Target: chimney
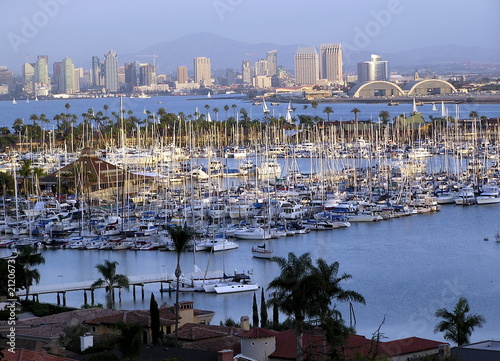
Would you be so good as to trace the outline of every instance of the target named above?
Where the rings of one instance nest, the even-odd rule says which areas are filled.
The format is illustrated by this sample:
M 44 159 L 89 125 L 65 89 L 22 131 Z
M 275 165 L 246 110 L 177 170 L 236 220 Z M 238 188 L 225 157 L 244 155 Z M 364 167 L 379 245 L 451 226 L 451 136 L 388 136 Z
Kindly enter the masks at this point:
M 227 350 L 224 350 L 218 351 L 217 356 L 217 361 L 233 361 L 234 353 L 234 352 L 235 351 L 226 349 Z
M 242 316 L 240 319 L 240 328 L 246 331 L 250 330 L 249 317 L 247 316 Z

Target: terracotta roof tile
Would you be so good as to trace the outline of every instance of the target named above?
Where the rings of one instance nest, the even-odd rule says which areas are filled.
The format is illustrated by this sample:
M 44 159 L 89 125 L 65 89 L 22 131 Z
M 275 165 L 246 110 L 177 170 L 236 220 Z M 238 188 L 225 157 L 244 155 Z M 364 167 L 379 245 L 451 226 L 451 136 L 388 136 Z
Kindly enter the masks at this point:
M 278 332 L 261 328 L 254 328 L 250 330 L 242 333 L 240 335 L 241 338 L 255 339 L 262 338 L 270 338 L 275 336 L 279 333 Z
M 4 350 L 3 353 L 4 357 L 3 360 L 8 361 L 74 361 L 75 359 L 68 358 L 55 356 L 23 349 L 16 349 L 14 353 L 7 351 L 9 350 Z

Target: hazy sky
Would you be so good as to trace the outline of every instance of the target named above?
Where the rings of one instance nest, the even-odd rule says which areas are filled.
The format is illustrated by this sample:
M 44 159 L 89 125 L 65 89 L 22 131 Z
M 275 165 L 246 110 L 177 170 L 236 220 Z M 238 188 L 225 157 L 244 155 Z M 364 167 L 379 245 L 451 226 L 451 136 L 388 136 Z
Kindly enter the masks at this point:
M 121 53 L 134 53 L 150 45 L 177 38 L 186 34 L 203 31 L 215 33 L 233 39 L 252 43 L 303 44 L 319 46 L 321 42 L 341 42 L 345 47 L 382 52 L 390 52 L 417 48 L 429 45 L 451 44 L 478 45 L 493 48 L 500 48 L 500 0 L 311 0 L 307 1 L 281 0 L 148 0 L 141 1 L 119 0 L 0 0 L 0 27 L 1 31 L 0 50 L 0 65 L 6 65 L 16 72 L 20 72 L 21 65 L 27 59 L 32 63 L 40 53 L 48 55 L 50 63 L 62 60 L 66 55 L 74 59 L 77 66 L 82 66 L 77 59 L 89 59 L 93 55 L 102 56 L 109 48 Z

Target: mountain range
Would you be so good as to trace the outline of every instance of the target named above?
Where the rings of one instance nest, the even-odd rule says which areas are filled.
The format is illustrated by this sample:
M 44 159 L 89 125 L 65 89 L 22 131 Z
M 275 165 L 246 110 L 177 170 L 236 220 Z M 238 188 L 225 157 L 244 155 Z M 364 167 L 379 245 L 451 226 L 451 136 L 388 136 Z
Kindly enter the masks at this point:
M 223 73 L 228 68 L 240 69 L 242 61 L 246 59 L 253 63 L 258 60 L 266 57 L 266 53 L 271 50 L 278 50 L 278 64 L 293 70 L 294 54 L 299 46 L 311 46 L 311 44 L 297 44 L 282 45 L 267 43 L 253 44 L 230 39 L 222 36 L 207 32 L 188 34 L 175 40 L 164 42 L 149 46 L 134 54 L 119 54 L 120 63 L 136 61 L 153 63 L 153 56 L 149 57 L 144 55 L 157 55 L 155 59 L 159 73 L 170 73 L 176 71 L 177 66 L 184 65 L 193 70 L 193 58 L 202 56 L 210 58 L 213 73 Z M 378 52 L 374 49 L 351 52 L 344 50 L 344 70 L 354 69 L 358 62 L 370 60 L 370 54 L 379 54 L 384 60 L 388 60 L 391 68 L 398 67 L 424 66 L 439 65 L 450 63 L 498 63 L 500 59 L 500 49 L 490 49 L 478 46 L 442 45 L 390 53 Z M 312 44 L 316 46 L 319 53 L 319 44 Z M 137 55 L 141 55 L 140 59 Z

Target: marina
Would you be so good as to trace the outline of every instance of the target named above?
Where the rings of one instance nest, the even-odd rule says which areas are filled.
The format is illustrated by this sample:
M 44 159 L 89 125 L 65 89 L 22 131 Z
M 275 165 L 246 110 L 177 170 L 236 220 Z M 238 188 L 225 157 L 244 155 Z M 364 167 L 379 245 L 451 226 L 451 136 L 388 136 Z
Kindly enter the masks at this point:
M 11 257 L 14 250 L 29 244 L 37 247 L 46 259 L 46 264 L 38 266 L 42 280 L 29 291 L 31 296 L 46 302 L 61 303 L 76 307 L 89 303 L 104 303 L 104 290 L 96 289 L 87 300 L 90 285 L 98 276 L 95 266 L 106 260 L 118 261 L 118 271 L 130 277 L 133 288 L 130 292 L 121 291 L 119 309 L 148 308 L 148 295 L 152 292 L 163 302 L 173 303 L 175 290 L 169 285 L 175 266 L 175 256 L 167 229 L 174 225 L 188 225 L 198 232 L 187 253 L 182 254 L 181 300 L 195 300 L 197 307 L 215 310 L 217 322 L 250 314 L 252 293 L 266 287 L 279 270 L 270 258 L 310 252 L 313 258 L 323 257 L 328 262 L 339 261 L 343 272 L 354 275 L 348 286 L 367 298 L 367 306 L 356 306 L 357 332 L 367 335 L 373 333 L 386 316 L 383 332 L 391 339 L 413 336 L 433 338 L 434 313 L 437 308 L 450 306 L 460 296 L 466 296 L 475 309 L 487 319 L 486 327 L 473 334 L 479 339 L 495 336 L 494 326 L 500 315 L 495 306 L 495 294 L 500 286 L 495 276 L 498 272 L 498 242 L 483 242 L 498 235 L 498 185 L 500 180 L 498 130 L 493 123 L 477 129 L 464 125 L 460 133 L 453 124 L 429 135 L 402 130 L 391 135 L 374 124 L 366 126 L 347 122 L 335 128 L 307 129 L 289 136 L 276 127 L 262 127 L 264 144 L 236 142 L 231 147 L 191 137 L 188 144 L 168 144 L 144 145 L 148 138 L 139 135 L 135 146 L 124 146 L 123 139 L 105 149 L 72 153 L 61 150 L 6 154 L 2 166 L 9 172 L 20 172 L 22 163 L 28 159 L 61 178 L 57 172 L 62 169 L 76 193 L 59 197 L 60 183 L 43 178 L 22 196 L 2 200 L 3 217 L 0 257 Z M 94 171 L 81 178 L 68 171 L 75 164 L 91 164 Z M 489 112 L 498 115 L 498 105 L 481 104 L 477 111 L 481 115 Z M 136 297 L 136 287 L 141 287 L 141 297 Z M 339 105 L 347 117 L 350 110 Z M 167 107 L 169 99 L 161 102 Z M 244 134 L 237 131 L 234 138 Z

